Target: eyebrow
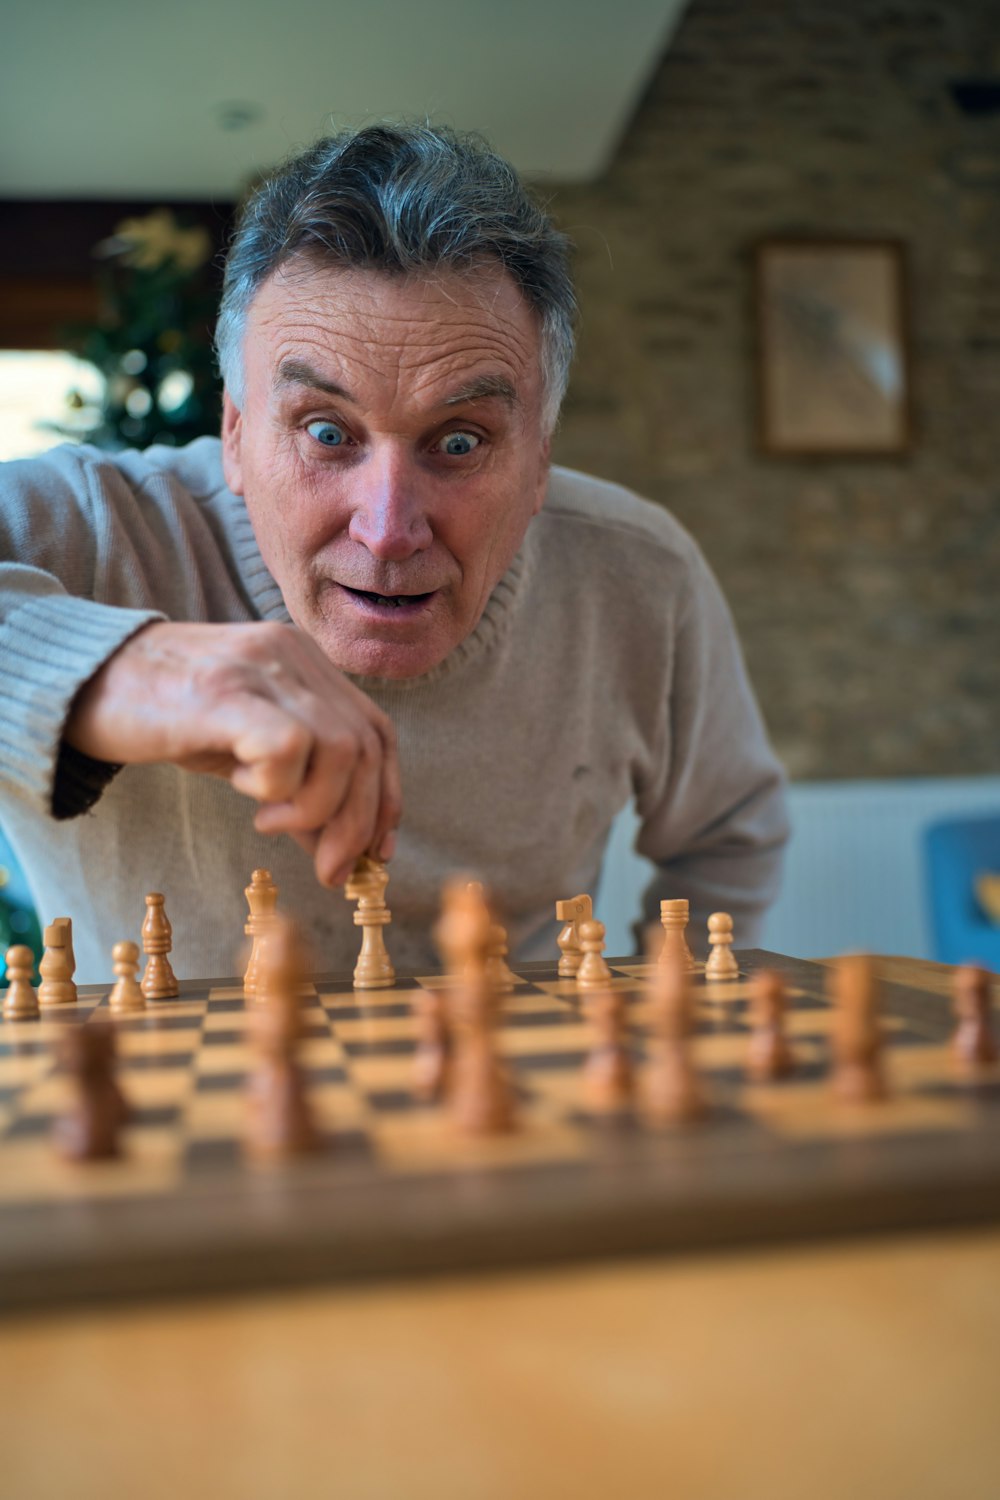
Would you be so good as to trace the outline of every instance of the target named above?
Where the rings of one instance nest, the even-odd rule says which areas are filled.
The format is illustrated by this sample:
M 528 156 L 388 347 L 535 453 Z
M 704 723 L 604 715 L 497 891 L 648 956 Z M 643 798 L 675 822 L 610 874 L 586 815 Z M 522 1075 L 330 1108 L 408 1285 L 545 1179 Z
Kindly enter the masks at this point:
M 512 383 L 505 377 L 498 375 L 485 375 L 476 379 L 444 399 L 443 405 L 452 406 L 487 399 L 498 399 L 513 408 L 519 404 L 517 393 Z
M 308 362 L 295 358 L 283 360 L 277 371 L 274 383 L 276 389 L 292 386 L 304 386 L 348 401 L 356 405 L 357 401 L 349 390 L 317 372 Z M 483 400 L 498 399 L 510 407 L 516 407 L 520 402 L 512 382 L 502 375 L 484 375 L 475 379 L 446 397 L 441 404 L 450 407 Z
M 345 399 L 353 404 L 357 404 L 356 399 L 347 389 L 319 374 L 308 362 L 295 358 L 283 360 L 277 371 L 274 383 L 275 390 L 292 385 L 300 385 L 319 390 L 325 394 Z

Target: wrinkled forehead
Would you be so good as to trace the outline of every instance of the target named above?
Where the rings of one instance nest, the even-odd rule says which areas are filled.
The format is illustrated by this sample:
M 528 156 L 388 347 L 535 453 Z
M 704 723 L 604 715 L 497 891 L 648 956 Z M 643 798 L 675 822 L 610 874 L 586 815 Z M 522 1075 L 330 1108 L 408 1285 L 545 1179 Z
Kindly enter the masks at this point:
M 296 354 L 322 354 L 380 364 L 390 360 L 402 368 L 436 363 L 498 364 L 509 378 L 528 383 L 540 376 L 540 329 L 538 316 L 507 271 L 495 262 L 482 262 L 463 270 L 441 268 L 409 272 L 347 268 L 316 263 L 316 259 L 299 256 L 274 270 L 258 290 L 250 309 L 247 340 L 270 369 Z

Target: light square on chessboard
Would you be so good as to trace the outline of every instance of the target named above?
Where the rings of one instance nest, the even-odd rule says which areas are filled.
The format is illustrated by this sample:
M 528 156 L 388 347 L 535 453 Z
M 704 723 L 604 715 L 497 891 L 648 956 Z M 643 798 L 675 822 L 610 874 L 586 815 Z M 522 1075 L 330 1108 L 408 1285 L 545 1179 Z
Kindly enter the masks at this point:
M 182 997 L 181 998 L 155 1001 L 147 1000 L 145 1011 L 130 1015 L 125 1018 L 154 1023 L 161 1021 L 166 1025 L 176 1025 L 182 1021 L 187 1024 L 197 1025 L 209 1006 L 206 998 Z M 111 1014 L 106 1002 L 102 1000 L 102 1006 L 107 1014 Z
M 184 1115 L 184 1134 L 188 1142 L 208 1140 L 241 1140 L 245 1132 L 249 1106 L 246 1086 L 242 1083 L 237 1087 L 207 1091 L 196 1091 L 189 1099 Z M 361 1128 L 367 1117 L 366 1105 L 349 1082 L 339 1083 L 311 1083 L 308 1092 L 309 1105 L 318 1127 L 325 1131 L 342 1131 Z
M 552 1057 L 556 1066 L 561 1054 L 585 1054 L 592 1044 L 593 1034 L 591 1025 L 585 1018 L 575 1019 L 571 1017 L 564 1022 L 554 1025 L 545 1025 L 520 1028 L 500 1028 L 497 1038 L 500 1054 L 514 1059 L 537 1054 Z
M 48 1071 L 51 1066 L 51 1055 L 46 1051 L 25 1051 L 21 1053 L 0 1057 L 0 1090 L 23 1087 L 29 1084 Z
M 347 1055 L 346 1066 L 349 1076 L 356 1087 L 365 1094 L 379 1094 L 412 1093 L 414 1070 L 415 1048 L 405 1053 L 393 1055 Z
M 373 1127 L 373 1140 L 377 1156 L 388 1166 L 403 1173 L 431 1173 L 443 1170 L 470 1170 L 575 1160 L 585 1157 L 589 1145 L 586 1131 L 563 1118 L 561 1110 L 551 1101 L 536 1098 L 521 1104 L 517 1129 L 501 1136 L 479 1137 L 457 1133 L 445 1107 L 392 1113 L 377 1113 Z
M 119 1072 L 118 1080 L 133 1110 L 171 1106 L 182 1103 L 190 1088 L 191 1080 L 190 1067 L 186 1064 L 181 1067 L 172 1067 L 131 1072 Z M 21 1093 L 19 1104 L 19 1115 L 59 1114 L 72 1103 L 73 1091 L 70 1079 L 60 1071 L 54 1071 Z
M 991 1095 L 1000 1091 L 1000 1063 L 980 1065 L 970 1072 L 960 1063 L 950 1043 L 940 1043 L 912 1046 L 894 1051 L 891 1057 L 892 1077 L 900 1088 L 919 1093 L 926 1090 L 932 1094 L 959 1098 L 974 1107 L 977 1089 Z
M 216 983 L 209 986 L 207 990 L 207 1001 L 210 1006 L 212 1002 L 233 1001 L 245 1001 L 245 992 L 241 983 L 234 981 L 230 983 Z
M 166 1192 L 177 1186 L 180 1176 L 180 1133 L 169 1127 L 126 1126 L 122 1133 L 120 1159 L 82 1163 L 64 1161 L 55 1150 L 49 1132 L 4 1143 L 4 1171 L 0 1186 L 0 1201 L 26 1203 L 60 1200 L 68 1201 L 96 1198 L 133 1198 Z
M 373 1014 L 358 1018 L 345 1018 L 331 1015 L 330 1020 L 337 1039 L 343 1044 L 403 1041 L 416 1045 L 419 1026 L 418 1017 L 409 1011 L 406 1015 L 380 1015 Z
M 327 1013 L 334 1017 L 342 1010 L 353 1011 L 360 1008 L 374 1015 L 403 1003 L 412 1003 L 425 986 L 416 981 L 404 981 L 400 984 L 378 989 L 351 989 L 347 991 L 327 991 L 320 985 L 319 998 Z
M 746 1084 L 739 1095 L 739 1106 L 755 1119 L 785 1138 L 805 1141 L 841 1138 L 904 1135 L 938 1131 L 959 1131 L 968 1126 L 972 1117 L 971 1102 L 959 1095 L 941 1098 L 903 1087 L 897 1068 L 887 1069 L 890 1098 L 870 1103 L 850 1104 L 836 1099 L 829 1075 L 815 1081 L 797 1082 L 794 1077 L 782 1082 L 781 1086 Z

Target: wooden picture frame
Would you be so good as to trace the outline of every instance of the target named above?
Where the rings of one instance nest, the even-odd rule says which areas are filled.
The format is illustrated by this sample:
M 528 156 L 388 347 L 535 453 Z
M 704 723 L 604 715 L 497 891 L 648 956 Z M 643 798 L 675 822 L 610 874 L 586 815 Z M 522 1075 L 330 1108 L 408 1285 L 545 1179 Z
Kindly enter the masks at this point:
M 903 244 L 891 239 L 768 239 L 755 246 L 754 267 L 758 362 L 758 437 L 763 452 L 780 456 L 866 457 L 904 455 L 912 444 L 910 356 L 906 319 L 906 271 Z

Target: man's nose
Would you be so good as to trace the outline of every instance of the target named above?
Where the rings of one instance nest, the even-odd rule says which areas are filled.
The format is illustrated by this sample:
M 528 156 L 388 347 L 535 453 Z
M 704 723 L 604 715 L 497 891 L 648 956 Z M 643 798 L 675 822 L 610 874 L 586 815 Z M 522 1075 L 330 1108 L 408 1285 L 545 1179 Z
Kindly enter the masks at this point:
M 424 479 L 412 458 L 393 447 L 387 446 L 382 449 L 373 449 L 352 475 L 350 537 L 364 545 L 373 556 L 384 561 L 401 561 L 430 546 L 433 536 L 424 495 Z

